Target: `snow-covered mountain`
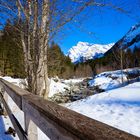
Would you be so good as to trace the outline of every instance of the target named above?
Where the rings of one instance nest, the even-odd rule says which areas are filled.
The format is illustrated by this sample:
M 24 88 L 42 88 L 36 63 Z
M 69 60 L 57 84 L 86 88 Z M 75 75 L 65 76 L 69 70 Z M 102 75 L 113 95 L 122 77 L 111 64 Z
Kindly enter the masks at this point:
M 78 44 L 77 45 L 72 47 L 68 52 L 68 55 L 73 63 L 84 62 L 87 60 L 91 59 L 95 59 L 103 56 L 103 54 L 111 48 L 114 44 L 115 43 L 113 43 L 106 45 L 97 44 L 93 44 L 86 42 L 78 42 Z
M 119 48 L 123 48 L 121 49 L 126 50 L 130 49 L 133 53 L 133 51 L 135 47 L 140 48 L 140 23 L 136 24 L 136 25 L 131 27 L 131 29 L 127 32 L 125 36 L 117 42 L 115 44 L 111 49 L 106 52 L 107 55 L 108 53 Z
M 79 43 L 75 46 L 74 46 L 68 51 L 68 55 L 73 63 L 84 62 L 87 60 L 92 59 L 100 58 L 101 57 L 105 55 L 103 54 L 107 54 L 113 51 L 116 51 L 116 49 L 123 48 L 125 50 L 131 49 L 129 50 L 133 51 L 135 47 L 140 48 L 140 23 L 139 23 L 134 26 L 132 26 L 130 30 L 127 32 L 125 36 L 114 44 L 115 43 L 113 43 L 106 45 L 97 44 L 93 44 L 86 42 L 77 42 Z
M 140 48 L 140 22 L 139 24 L 135 24 L 137 25 L 131 27 L 131 28 L 128 32 L 123 38 L 123 40 L 122 47 L 126 47 L 127 50 L 128 48 L 132 50 L 133 52 L 134 47 L 136 47 Z

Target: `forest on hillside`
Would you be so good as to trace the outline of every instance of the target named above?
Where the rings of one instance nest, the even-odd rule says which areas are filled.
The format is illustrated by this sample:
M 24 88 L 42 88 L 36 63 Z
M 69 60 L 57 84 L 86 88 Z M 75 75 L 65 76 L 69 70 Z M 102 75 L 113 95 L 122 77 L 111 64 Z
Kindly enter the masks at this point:
M 140 46 L 139 48 L 135 47 L 133 51 L 129 50 L 123 50 L 117 49 L 107 54 L 103 57 L 95 60 L 89 60 L 83 63 L 73 64 L 68 56 L 65 56 L 60 47 L 57 43 L 53 42 L 49 45 L 48 52 L 48 69 L 49 77 L 54 77 L 59 76 L 57 77 L 68 79 L 66 78 L 81 77 L 90 77 L 102 72 L 106 71 L 113 70 L 121 69 L 121 64 L 122 62 L 122 67 L 123 69 L 128 68 L 139 67 L 140 65 Z M 21 43 L 19 38 L 20 36 L 19 32 L 15 29 L 16 24 L 12 25 L 11 23 L 7 21 L 7 23 L 4 28 L 1 32 L 0 39 L 0 75 L 6 75 L 14 77 L 18 77 L 25 78 L 26 76 L 24 65 L 23 52 Z

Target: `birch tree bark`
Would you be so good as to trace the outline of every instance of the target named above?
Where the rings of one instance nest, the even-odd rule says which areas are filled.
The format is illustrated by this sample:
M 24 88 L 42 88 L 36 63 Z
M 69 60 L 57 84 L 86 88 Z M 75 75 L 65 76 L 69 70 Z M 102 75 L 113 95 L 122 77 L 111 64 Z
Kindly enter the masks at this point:
M 48 76 L 47 59 L 47 52 L 49 36 L 49 12 L 50 14 L 49 7 L 49 0 L 43 0 L 42 11 L 42 16 L 41 23 L 40 36 L 41 38 L 39 40 L 40 51 L 38 59 L 38 63 L 37 74 L 36 74 L 37 76 L 36 81 L 35 79 L 37 87 L 36 92 L 39 94 L 44 96 L 44 98 L 47 98 L 49 90 L 49 83 Z
M 21 30 L 21 37 L 24 53 L 25 62 L 26 66 L 27 77 L 28 85 L 29 90 L 33 93 L 42 96 L 44 96 L 44 98 L 47 98 L 49 90 L 48 70 L 47 69 L 47 52 L 49 36 L 49 0 L 43 0 L 42 4 L 42 8 L 40 9 L 41 13 L 41 18 L 39 22 L 39 18 L 40 15 L 39 10 L 39 5 L 37 0 L 32 1 L 28 0 L 27 4 L 26 9 L 22 10 L 23 8 L 22 4 L 20 0 L 17 1 L 19 19 L 21 19 L 22 18 L 20 13 L 21 11 L 24 13 L 26 20 L 25 32 L 22 32 Z M 39 25 L 40 23 L 40 27 Z

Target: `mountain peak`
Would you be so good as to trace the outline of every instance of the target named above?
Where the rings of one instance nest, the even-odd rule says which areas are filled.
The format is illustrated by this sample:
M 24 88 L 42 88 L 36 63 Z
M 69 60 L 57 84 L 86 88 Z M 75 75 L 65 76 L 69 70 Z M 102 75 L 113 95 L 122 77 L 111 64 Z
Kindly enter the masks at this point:
M 109 50 L 107 51 L 105 55 L 110 53 L 111 52 L 117 50 L 115 49 L 120 49 L 120 48 L 124 50 L 125 51 L 129 50 L 128 49 L 132 51 L 133 52 L 135 48 L 140 48 L 140 23 L 135 24 L 137 25 L 132 26 L 128 32 L 123 36 L 124 37 L 120 39 L 120 40 L 116 42 L 114 46 Z
M 139 23 L 135 25 L 131 27 L 131 28 L 124 37 L 125 40 L 129 42 L 138 35 L 140 34 L 140 23 Z
M 73 63 L 85 62 L 87 60 L 91 59 L 95 59 L 103 56 L 103 54 L 111 48 L 114 44 L 115 43 L 111 43 L 106 45 L 96 44 L 85 42 L 79 41 L 76 46 L 74 46 L 68 51 L 68 55 L 71 59 Z

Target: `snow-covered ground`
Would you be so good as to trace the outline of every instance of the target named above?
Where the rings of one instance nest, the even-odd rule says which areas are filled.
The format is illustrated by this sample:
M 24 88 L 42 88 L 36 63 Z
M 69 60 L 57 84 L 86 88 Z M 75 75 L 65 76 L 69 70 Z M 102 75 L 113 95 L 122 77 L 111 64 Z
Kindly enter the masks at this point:
M 69 86 L 59 81 L 57 82 L 52 79 L 50 79 L 50 91 L 48 97 L 51 97 L 55 94 L 59 93 L 63 93 L 65 90 L 71 88 Z
M 0 116 L 0 140 L 19 140 L 18 135 L 17 137 L 17 133 L 15 137 L 14 137 L 11 135 L 6 135 L 5 132 L 9 129 L 7 128 L 12 127 L 13 128 L 12 124 L 9 118 L 9 117 Z
M 69 86 L 65 84 L 65 82 L 63 82 L 57 81 L 57 82 L 53 79 L 55 78 L 51 78 L 50 80 L 49 78 L 50 87 L 50 91 L 48 96 L 50 97 L 54 95 L 55 94 L 59 93 L 63 93 L 66 89 L 69 89 Z M 9 82 L 18 86 L 22 88 L 26 88 L 27 84 L 26 79 L 21 79 L 17 78 L 17 79 L 9 77 L 10 76 L 6 76 L 4 77 L 0 77 L 1 78 Z M 66 83 L 69 82 L 74 83 L 82 80 L 66 80 Z
M 50 87 L 50 91 L 48 97 L 51 97 L 55 94 L 60 93 L 64 94 L 62 93 L 66 91 L 64 90 L 70 90 L 70 86 L 69 85 L 75 84 L 83 81 L 85 78 L 73 79 L 69 79 L 67 80 L 63 79 L 51 78 L 50 80 L 49 78 Z M 26 88 L 27 84 L 26 79 L 21 79 L 17 78 L 17 79 L 6 76 L 4 77 L 0 77 L 1 78 L 9 82 L 18 86 L 22 88 Z
M 140 82 L 135 82 L 128 85 L 122 87 L 121 79 L 122 77 L 121 72 L 119 69 L 118 71 L 114 71 L 106 72 L 100 74 L 96 76 L 93 80 L 89 81 L 89 85 L 92 86 L 97 86 L 101 89 L 105 89 L 105 92 L 88 97 L 85 99 L 63 105 L 70 109 L 74 110 L 87 116 L 115 127 L 140 137 Z M 64 93 L 62 92 L 69 88 L 69 84 L 73 84 L 76 83 L 81 82 L 85 79 L 76 79 L 62 80 L 53 78 L 51 79 L 50 80 L 50 96 L 52 96 L 57 93 Z M 9 99 L 9 104 L 12 109 L 13 112 L 16 117 L 20 122 L 23 127 L 24 127 L 24 122 L 22 122 L 23 118 L 23 114 L 19 112 L 18 108 L 12 102 L 10 98 Z M 126 82 L 128 81 L 128 74 L 130 76 L 139 74 L 140 70 L 137 68 L 133 69 L 128 69 L 123 71 L 123 81 Z M 26 80 L 18 79 L 14 79 L 10 77 L 0 77 L 23 88 L 25 85 Z M 6 119 L 5 119 L 1 116 L 0 120 L 4 120 L 5 125 L 6 123 L 6 131 L 9 125 L 10 127 L 11 125 L 8 118 Z M 39 139 L 42 140 L 48 140 L 48 139 L 39 129 L 38 131 L 40 136 Z M 1 140 L 1 136 L 3 139 L 4 134 L 3 132 L 5 131 L 4 126 L 0 126 L 0 140 Z M 11 136 L 6 136 L 8 140 L 9 137 L 13 139 Z M 16 140 L 19 138 L 17 137 L 13 138 Z
M 114 127 L 118 128 L 127 132 L 135 135 L 140 137 L 140 82 L 135 82 L 135 83 L 127 85 L 127 86 L 120 88 L 108 91 L 98 94 L 92 96 L 85 99 L 81 100 L 71 103 L 64 105 L 68 108 L 80 113 L 97 120 L 105 123 Z
M 1 77 L 0 75 L 0 79 L 1 78 L 11 83 L 20 87 L 21 88 L 25 88 L 25 87 L 27 83 L 25 79 L 16 78 L 8 77 L 10 76 Z
M 135 75 L 137 80 L 139 74 L 140 77 L 140 68 L 135 68 L 133 69 L 126 69 L 122 71 L 121 70 L 111 71 L 104 72 L 100 74 L 96 75 L 94 79 L 90 80 L 88 84 L 90 85 L 88 86 L 94 87 L 92 86 L 97 86 L 101 89 L 105 90 L 106 91 L 108 90 L 117 88 L 127 84 L 130 82 L 134 81 L 135 79 L 134 75 Z M 122 81 L 122 77 L 123 79 L 123 84 Z M 133 74 L 133 78 L 132 76 Z
M 130 73 L 132 75 L 139 74 L 140 76 L 140 68 L 135 68 L 133 69 L 127 69 L 123 70 L 123 75 L 121 71 L 121 70 L 112 71 L 104 72 L 95 76 L 93 79 L 88 82 L 88 83 L 90 87 L 97 86 L 101 89 L 106 90 L 108 90 L 120 87 L 122 86 L 122 76 L 123 78 L 123 82 L 127 82 L 125 83 L 126 85 L 129 80 L 129 83 L 132 79 L 129 78 Z M 51 97 L 55 94 L 60 93 L 64 94 L 63 93 L 67 90 L 70 90 L 70 86 L 74 84 L 82 82 L 82 81 L 87 78 L 72 79 L 68 79 L 68 80 L 56 78 L 51 78 L 50 80 L 49 78 L 50 87 L 50 91 L 48 96 Z M 0 77 L 1 78 L 10 82 L 22 88 L 25 88 L 27 84 L 26 79 L 16 79 L 6 76 L 4 77 Z

